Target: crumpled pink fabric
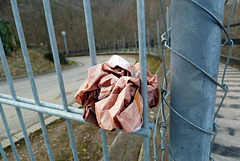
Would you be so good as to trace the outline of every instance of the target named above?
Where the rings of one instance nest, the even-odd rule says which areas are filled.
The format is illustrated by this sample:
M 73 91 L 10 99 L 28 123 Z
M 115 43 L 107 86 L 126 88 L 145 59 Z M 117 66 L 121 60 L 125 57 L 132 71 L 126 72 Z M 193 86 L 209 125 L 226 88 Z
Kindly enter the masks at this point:
M 75 101 L 84 107 L 83 117 L 85 121 L 107 130 L 121 129 L 125 132 L 132 132 L 140 129 L 142 125 L 143 101 L 142 96 L 140 92 L 140 82 L 139 73 L 140 66 L 138 62 L 135 66 L 132 65 L 122 57 L 115 55 L 113 55 L 107 62 L 93 66 L 88 71 L 88 76 L 87 80 L 83 83 L 75 96 Z M 157 106 L 159 99 L 159 90 L 158 88 L 159 84 L 156 76 L 153 76 L 148 70 L 147 73 L 148 102 L 150 108 Z

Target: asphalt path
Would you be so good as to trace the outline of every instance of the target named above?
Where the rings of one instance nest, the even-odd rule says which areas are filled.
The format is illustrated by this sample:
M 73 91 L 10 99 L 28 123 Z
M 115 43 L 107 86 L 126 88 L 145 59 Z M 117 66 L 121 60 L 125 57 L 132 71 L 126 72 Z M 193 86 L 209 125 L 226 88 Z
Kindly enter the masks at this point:
M 91 66 L 90 56 L 83 56 L 81 57 L 70 57 L 69 59 L 78 62 L 79 66 L 62 71 L 67 99 L 70 106 L 74 102 L 74 96 L 82 83 L 87 79 L 88 71 Z M 58 82 L 57 76 L 55 72 L 46 74 L 35 76 L 35 80 L 39 97 L 41 101 L 59 104 L 62 104 L 60 92 Z M 21 130 L 15 108 L 7 105 L 2 105 L 12 134 L 16 137 L 18 133 L 21 133 Z M 28 77 L 22 78 L 13 80 L 16 93 L 18 97 L 21 97 L 33 99 L 33 95 Z M 39 122 L 39 120 L 37 112 L 21 109 L 21 110 L 26 127 L 29 128 L 33 126 Z M 0 81 L 0 93 L 6 94 L 10 95 L 10 91 L 7 82 Z M 4 140 L 8 140 L 2 120 L 0 118 L 0 141 Z M 101 63 L 107 61 L 111 55 L 105 55 L 101 56 L 97 56 L 98 63 Z M 136 62 L 136 60 L 130 57 L 122 56 L 126 59 L 132 64 Z M 14 138 L 15 141 L 19 139 Z M 45 119 L 47 116 L 45 114 Z

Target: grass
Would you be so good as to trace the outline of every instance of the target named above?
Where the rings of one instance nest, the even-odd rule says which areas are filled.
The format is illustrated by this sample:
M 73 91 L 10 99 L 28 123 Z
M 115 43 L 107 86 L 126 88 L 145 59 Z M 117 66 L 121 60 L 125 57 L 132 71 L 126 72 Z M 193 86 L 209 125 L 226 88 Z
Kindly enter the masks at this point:
M 99 160 L 103 157 L 102 151 L 102 147 L 101 142 L 100 133 L 99 129 L 94 126 L 74 121 L 72 121 L 72 125 L 75 139 L 76 146 L 78 151 L 78 155 L 80 160 Z M 65 119 L 59 119 L 48 125 L 47 124 L 47 129 L 51 145 L 55 160 L 59 161 L 66 160 L 73 160 L 72 152 L 67 130 Z M 41 129 L 29 135 L 30 140 L 36 160 L 49 160 L 47 150 L 45 144 L 44 138 Z M 21 160 L 30 160 L 26 145 L 23 139 L 16 143 L 17 150 L 19 154 Z M 147 57 L 147 67 L 150 72 L 154 74 L 157 70 L 159 65 L 160 65 L 161 61 L 152 57 Z M 114 140 L 118 132 L 114 131 L 106 131 L 108 148 Z M 9 148 L 4 149 L 7 157 L 10 160 L 15 160 L 10 146 Z M 138 61 L 139 59 L 138 55 L 128 55 L 134 58 Z M 0 160 L 2 159 L 0 156 Z
M 161 60 L 159 59 L 153 58 L 155 57 L 147 56 L 147 68 L 152 74 L 156 74 L 155 73 L 160 65 L 161 64 Z M 134 54 L 130 55 L 132 54 L 128 55 L 129 56 L 135 59 L 136 59 L 137 62 L 139 62 L 139 56 Z
M 156 74 L 155 73 L 159 67 L 160 63 L 161 65 L 161 60 L 153 58 L 154 57 L 147 57 L 147 68 L 152 74 Z
M 98 128 L 94 126 L 74 121 L 72 121 L 73 130 L 75 138 L 75 141 L 78 152 L 78 157 L 82 160 L 100 160 L 102 156 L 101 143 L 100 133 Z M 59 119 L 48 125 L 47 124 L 47 129 L 54 157 L 56 161 L 73 160 L 71 145 L 69 139 L 65 119 Z M 29 135 L 34 155 L 37 161 L 48 160 L 49 159 L 43 135 L 41 129 Z M 20 160 L 30 160 L 29 155 L 24 141 L 23 139 L 16 143 L 15 143 L 19 154 Z M 112 143 L 118 132 L 113 132 L 107 131 L 108 147 Z M 4 150 L 9 161 L 10 160 L 15 160 L 12 151 L 10 147 L 9 147 Z
M 44 58 L 44 51 L 40 49 L 29 49 L 29 56 L 32 68 L 34 74 L 39 73 L 47 72 L 50 71 L 54 71 L 55 69 L 54 63 Z M 12 52 L 10 57 L 9 55 L 7 58 L 7 59 L 10 71 L 12 76 L 26 75 L 27 73 L 25 65 L 23 56 L 21 51 L 19 50 L 15 51 L 17 52 Z M 0 78 L 5 78 L 5 75 L 4 70 L 2 66 L 2 62 L 0 62 Z M 68 64 L 66 65 L 61 65 L 62 68 L 64 68 L 72 66 L 77 64 L 76 62 L 72 61 L 68 61 Z

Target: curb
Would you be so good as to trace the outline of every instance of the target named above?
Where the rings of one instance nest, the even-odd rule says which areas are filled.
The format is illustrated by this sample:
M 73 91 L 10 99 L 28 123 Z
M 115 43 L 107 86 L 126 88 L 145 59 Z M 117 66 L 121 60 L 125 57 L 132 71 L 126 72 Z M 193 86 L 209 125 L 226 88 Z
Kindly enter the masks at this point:
M 27 133 L 29 137 L 29 134 L 33 133 L 39 130 L 40 128 L 41 130 L 41 126 L 40 122 L 38 122 L 34 124 L 27 128 Z M 24 136 L 21 130 L 20 132 L 13 134 L 12 135 L 12 136 L 14 143 L 18 142 L 24 138 Z M 50 116 L 44 119 L 46 126 L 50 124 L 60 118 L 56 117 L 57 116 Z M 3 149 L 4 149 L 10 146 L 11 145 L 8 138 L 1 140 L 2 145 Z

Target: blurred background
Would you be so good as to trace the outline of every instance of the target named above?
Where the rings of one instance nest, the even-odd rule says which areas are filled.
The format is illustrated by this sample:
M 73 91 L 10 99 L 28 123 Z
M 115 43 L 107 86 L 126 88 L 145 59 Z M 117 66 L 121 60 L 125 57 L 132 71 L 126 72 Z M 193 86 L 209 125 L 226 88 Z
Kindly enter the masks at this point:
M 109 48 L 113 47 L 113 40 L 119 47 L 123 46 L 122 39 L 122 35 L 124 35 L 125 41 L 129 46 L 134 45 L 134 32 L 137 32 L 137 23 L 136 0 L 91 0 L 92 12 L 96 47 L 103 48 L 105 49 L 107 43 Z M 79 0 L 50 0 L 56 35 L 59 51 L 65 51 L 63 38 L 61 32 L 66 30 L 66 38 L 69 51 L 73 51 L 77 52 L 83 49 L 87 51 L 88 47 L 84 12 L 83 5 L 83 1 Z M 23 27 L 28 47 L 41 47 L 50 52 L 50 46 L 42 3 L 42 0 L 18 0 L 19 8 Z M 10 4 L 9 0 L 0 0 L 0 33 L 1 37 L 6 37 L 10 40 L 5 41 L 5 45 L 10 47 L 4 47 L 8 53 L 17 49 L 18 47 L 18 43 L 16 31 Z M 146 0 L 146 26 L 149 26 L 149 35 L 151 42 L 157 45 L 157 26 L 156 21 L 159 19 L 160 33 L 164 33 L 163 23 L 159 1 L 160 0 Z M 232 26 L 230 29 L 230 35 L 234 40 L 235 44 L 240 44 L 240 0 L 235 6 L 232 22 Z M 232 0 L 229 0 L 225 8 L 225 14 L 224 25 L 227 25 L 227 21 L 229 18 Z M 235 45 L 233 52 L 233 57 L 240 57 L 238 52 L 239 50 L 239 45 Z M 161 0 L 164 6 L 164 12 L 166 12 L 166 6 L 170 4 L 170 0 Z M 6 32 L 4 26 L 8 28 L 8 35 L 6 36 Z M 226 53 L 224 50 L 222 54 Z

